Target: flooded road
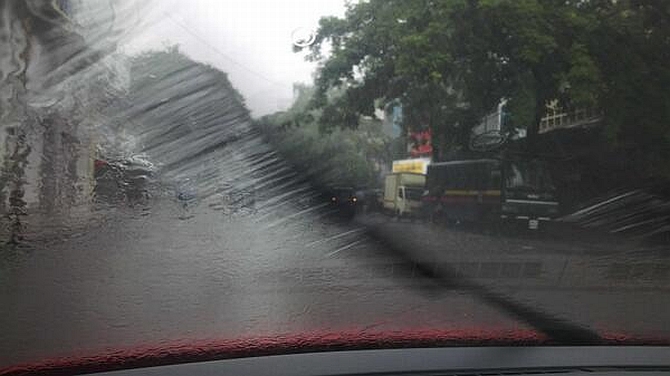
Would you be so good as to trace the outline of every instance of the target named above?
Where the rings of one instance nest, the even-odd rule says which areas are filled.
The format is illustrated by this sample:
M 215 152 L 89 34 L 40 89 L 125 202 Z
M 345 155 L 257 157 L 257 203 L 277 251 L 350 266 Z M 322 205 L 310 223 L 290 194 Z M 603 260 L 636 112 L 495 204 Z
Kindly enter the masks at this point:
M 311 213 L 303 213 L 291 208 L 266 216 L 242 214 L 232 217 L 203 204 L 192 208 L 190 218 L 182 219 L 181 206 L 173 200 L 156 201 L 145 216 L 129 210 L 119 210 L 104 223 L 85 233 L 48 242 L 14 256 L 11 262 L 3 263 L 0 302 L 5 309 L 0 319 L 1 366 L 59 356 L 95 353 L 110 349 L 191 339 L 220 339 L 330 331 L 376 332 L 434 328 L 501 332 L 528 329 L 527 325 L 516 321 L 459 289 L 445 289 L 411 268 L 410 264 L 367 235 L 363 228 Z
M 667 338 L 668 332 L 658 332 L 670 312 L 668 262 L 665 252 L 627 249 L 627 243 L 606 247 L 567 239 L 561 242 L 530 238 L 501 237 L 425 224 L 397 221 L 378 214 L 360 216 L 353 222 L 343 222 L 325 210 L 306 210 L 287 203 L 283 210 L 228 213 L 219 207 L 202 202 L 187 209 L 187 217 L 178 199 L 155 200 L 148 209 L 118 209 L 86 232 L 60 235 L 16 253 L 2 263 L 0 302 L 5 309 L 0 319 L 1 367 L 48 358 L 100 353 L 111 350 L 189 340 L 243 338 L 317 332 L 383 333 L 401 330 L 437 329 L 465 333 L 535 333 L 561 338 L 561 331 L 572 339 L 590 341 L 617 336 L 630 338 Z M 636 252 L 636 265 L 626 263 L 628 252 Z M 636 268 L 642 260 L 652 269 Z

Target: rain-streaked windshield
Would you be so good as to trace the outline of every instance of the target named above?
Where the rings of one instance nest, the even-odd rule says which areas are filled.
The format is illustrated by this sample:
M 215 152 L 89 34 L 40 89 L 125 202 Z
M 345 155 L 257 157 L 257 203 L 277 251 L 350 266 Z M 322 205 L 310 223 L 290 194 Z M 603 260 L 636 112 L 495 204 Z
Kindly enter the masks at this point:
M 553 193 L 555 190 L 548 170 L 546 164 L 535 161 L 531 161 L 519 162 L 518 161 L 509 163 L 506 176 L 506 188 L 511 191 L 517 190 L 540 194 L 541 193 Z
M 423 194 L 423 190 L 421 189 L 407 189 L 405 192 L 406 198 L 410 200 L 420 200 Z
M 645 0 L 520 1 L 506 0 L 276 0 L 151 0 L 2 0 L 0 10 L 0 373 L 71 373 L 196 360 L 327 350 L 443 346 L 642 345 L 670 343 L 670 13 L 668 2 Z

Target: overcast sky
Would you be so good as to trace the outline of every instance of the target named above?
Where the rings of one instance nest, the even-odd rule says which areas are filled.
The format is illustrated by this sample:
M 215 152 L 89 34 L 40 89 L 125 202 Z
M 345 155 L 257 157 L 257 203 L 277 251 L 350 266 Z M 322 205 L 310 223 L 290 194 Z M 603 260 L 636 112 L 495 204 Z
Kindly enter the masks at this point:
M 167 44 L 178 44 L 185 53 L 195 60 L 209 63 L 228 73 L 233 84 L 244 96 L 254 116 L 270 113 L 289 107 L 292 99 L 292 86 L 294 82 L 311 82 L 315 65 L 304 61 L 304 53 L 293 53 L 291 34 L 298 28 L 314 30 L 320 17 L 329 15 L 344 16 L 345 0 L 293 0 L 283 1 L 261 0 L 184 0 L 154 1 L 142 18 L 145 25 L 131 33 L 132 37 L 123 47 L 124 52 L 133 53 L 143 49 L 160 48 Z

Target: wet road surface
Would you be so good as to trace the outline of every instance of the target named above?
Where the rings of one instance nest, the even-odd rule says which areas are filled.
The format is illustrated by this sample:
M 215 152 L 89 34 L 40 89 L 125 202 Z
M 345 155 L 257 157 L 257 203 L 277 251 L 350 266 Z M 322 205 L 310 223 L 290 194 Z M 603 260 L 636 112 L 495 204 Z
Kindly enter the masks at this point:
M 152 202 L 149 209 L 117 209 L 88 230 L 56 236 L 25 250 L 18 250 L 2 264 L 0 303 L 5 309 L 0 318 L 0 367 L 47 358 L 97 353 L 121 348 L 183 340 L 268 336 L 321 331 L 364 333 L 431 328 L 499 332 L 529 331 L 588 342 L 605 332 L 634 336 L 669 338 L 665 318 L 670 312 L 667 253 L 660 249 L 632 249 L 626 242 L 600 245 L 573 239 L 557 240 L 493 235 L 416 222 L 397 221 L 378 214 L 359 216 L 355 221 L 342 221 L 323 210 L 313 210 L 291 205 L 263 213 L 253 211 L 230 213 L 204 201 L 185 210 L 177 201 L 166 198 Z
M 374 214 L 359 221 L 367 226 L 370 232 L 383 239 L 407 259 L 425 266 L 437 280 L 449 283 L 455 280 L 461 282 L 461 287 L 488 303 L 555 338 L 580 339 L 587 343 L 617 336 L 621 338 L 668 338 L 670 331 L 666 324 L 670 308 L 670 256 L 666 245 L 644 245 L 627 239 L 565 229 L 554 229 L 544 233 L 523 232 L 503 235 L 474 230 L 423 223 L 392 220 Z
M 3 265 L 0 301 L 5 310 L 0 320 L 1 366 L 55 357 L 94 353 L 106 350 L 189 339 L 251 337 L 319 331 L 385 331 L 397 329 L 449 328 L 506 331 L 530 328 L 458 289 L 445 289 L 409 266 L 406 261 L 366 234 L 360 226 L 341 222 L 320 211 L 306 211 L 288 207 L 280 212 L 230 214 L 202 203 L 189 210 L 186 217 L 179 203 L 168 199 L 154 203 L 150 211 L 120 210 L 91 230 L 53 240 L 19 254 Z
M 191 340 L 266 337 L 318 332 L 385 333 L 396 330 L 438 329 L 466 334 L 536 333 L 566 343 L 597 343 L 608 336 L 670 339 L 667 319 L 670 315 L 670 264 L 667 246 L 645 247 L 635 243 L 574 234 L 550 237 L 510 236 L 395 220 L 375 214 L 344 222 L 333 218 L 323 204 L 310 202 L 310 188 L 299 181 L 306 173 L 282 162 L 253 126 L 244 102 L 221 71 L 189 60 L 174 48 L 146 56 L 129 64 L 112 56 L 89 59 L 92 51 L 117 40 L 104 38 L 104 13 L 93 7 L 88 15 L 91 39 L 72 34 L 69 27 L 48 28 L 35 39 L 34 29 L 4 31 L 3 45 L 17 61 L 4 59 L 0 66 L 6 74 L 0 84 L 13 95 L 1 96 L 1 107 L 11 110 L 0 127 L 16 158 L 2 160 L 5 169 L 21 171 L 10 184 L 15 198 L 14 212 L 2 212 L 2 219 L 23 220 L 24 204 L 29 215 L 25 245 L 0 250 L 0 370 L 11 365 L 58 357 L 86 355 L 145 345 L 158 345 Z M 160 170 L 158 180 L 192 202 L 179 202 L 173 191 L 132 209 L 123 203 L 105 209 L 88 207 L 93 159 L 143 153 Z M 33 14 L 19 2 L 7 2 L 2 13 L 9 19 L 41 19 L 45 14 Z M 55 216 L 35 217 L 34 208 L 70 211 L 62 221 Z M 119 21 L 139 17 L 136 10 L 118 8 Z M 236 206 L 238 200 L 258 200 L 254 205 Z M 644 199 L 645 205 L 659 206 L 657 201 Z

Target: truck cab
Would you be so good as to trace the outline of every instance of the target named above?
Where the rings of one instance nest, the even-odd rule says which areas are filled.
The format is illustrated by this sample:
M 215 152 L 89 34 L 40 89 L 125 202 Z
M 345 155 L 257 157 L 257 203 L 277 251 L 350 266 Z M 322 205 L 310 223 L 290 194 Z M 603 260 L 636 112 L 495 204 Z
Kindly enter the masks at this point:
M 423 189 L 421 188 L 409 186 L 400 186 L 398 189 L 397 212 L 398 216 L 412 216 L 416 215 L 421 208 L 421 200 L 423 192 Z
M 385 211 L 389 213 L 400 217 L 407 216 L 416 216 L 421 208 L 421 200 L 424 189 L 425 179 L 425 175 L 413 173 L 393 173 L 386 176 L 384 190 L 384 199 L 383 206 Z

